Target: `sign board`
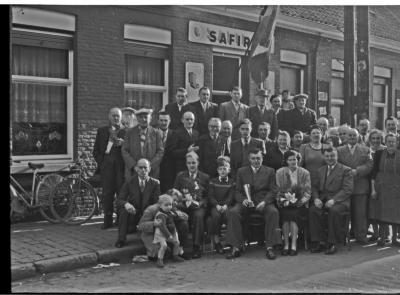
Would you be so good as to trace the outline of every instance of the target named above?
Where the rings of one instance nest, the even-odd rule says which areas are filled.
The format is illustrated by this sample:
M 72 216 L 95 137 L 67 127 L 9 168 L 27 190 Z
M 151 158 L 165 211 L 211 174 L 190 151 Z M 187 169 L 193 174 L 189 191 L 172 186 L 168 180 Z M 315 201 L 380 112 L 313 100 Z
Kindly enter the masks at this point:
M 318 91 L 317 104 L 318 108 L 317 109 L 317 114 L 318 118 L 320 116 L 327 115 L 331 112 L 330 105 L 330 90 L 329 92 L 330 83 L 327 81 L 317 80 L 317 87 Z
M 199 22 L 193 21 L 189 21 L 188 39 L 192 42 L 205 44 L 214 45 L 236 49 L 246 50 L 250 43 L 253 33 L 253 32 L 221 26 Z
M 187 94 L 188 102 L 196 101 L 198 98 L 198 92 L 200 88 L 204 85 L 204 63 L 186 62 L 185 65 L 185 87 L 187 91 Z

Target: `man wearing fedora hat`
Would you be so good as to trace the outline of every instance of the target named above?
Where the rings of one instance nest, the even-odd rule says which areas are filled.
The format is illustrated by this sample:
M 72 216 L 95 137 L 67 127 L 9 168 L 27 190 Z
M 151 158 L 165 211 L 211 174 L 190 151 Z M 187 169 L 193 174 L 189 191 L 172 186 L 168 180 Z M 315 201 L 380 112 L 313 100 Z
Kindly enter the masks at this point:
M 264 89 L 260 89 L 256 95 L 256 105 L 249 107 L 248 112 L 248 118 L 251 120 L 253 127 L 251 135 L 253 137 L 257 137 L 258 127 L 261 122 L 266 122 L 270 124 L 271 130 L 270 135 L 269 133 L 269 138 L 273 140 L 277 136 L 278 128 L 277 117 L 272 109 L 266 107 L 266 102 L 269 96 L 268 91 Z
M 316 115 L 315 111 L 310 109 L 311 108 L 306 107 L 306 103 L 308 98 L 308 94 L 299 94 L 294 96 L 293 100 L 294 100 L 296 107 L 288 112 L 287 118 L 290 120 L 289 127 L 290 125 L 289 132 L 292 137 L 293 135 L 293 130 L 299 130 L 304 133 L 309 134 L 312 126 L 316 124 Z
M 135 112 L 138 122 L 137 126 L 126 131 L 125 140 L 122 147 L 122 154 L 125 164 L 125 178 L 127 182 L 134 174 L 134 168 L 138 160 L 142 158 L 145 158 L 150 161 L 151 167 L 150 177 L 159 178 L 159 166 L 164 153 L 162 138 L 160 131 L 150 126 L 152 110 L 150 109 L 142 108 Z

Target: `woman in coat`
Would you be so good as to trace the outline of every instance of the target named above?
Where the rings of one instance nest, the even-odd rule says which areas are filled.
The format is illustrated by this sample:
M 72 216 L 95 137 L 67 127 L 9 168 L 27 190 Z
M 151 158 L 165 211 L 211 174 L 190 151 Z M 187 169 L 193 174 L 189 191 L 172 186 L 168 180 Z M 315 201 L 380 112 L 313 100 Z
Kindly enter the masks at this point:
M 305 169 L 298 166 L 301 157 L 299 153 L 292 150 L 290 150 L 284 153 L 284 161 L 287 166 L 279 169 L 276 173 L 276 182 L 278 189 L 277 203 L 280 210 L 280 217 L 282 225 L 282 229 L 284 238 L 284 247 L 281 254 L 294 256 L 297 255 L 297 245 L 298 225 L 304 218 L 307 214 L 308 203 L 311 196 L 311 186 L 310 173 Z M 289 234 L 291 238 L 291 247 L 289 250 Z
M 400 150 L 397 149 L 397 139 L 396 135 L 392 133 L 388 133 L 385 138 L 386 149 L 376 151 L 374 159 L 374 166 L 372 172 L 372 180 L 371 197 L 376 200 L 375 215 L 377 221 L 381 224 L 388 224 L 392 225 L 392 230 L 393 234 L 392 239 L 392 245 L 399 246 L 400 244 L 396 238 L 396 234 L 400 225 Z M 377 242 L 378 246 L 384 245 L 385 236 L 380 235 Z
M 284 166 L 285 165 L 283 159 L 283 157 L 284 153 L 290 149 L 290 143 L 291 139 L 289 134 L 288 132 L 279 130 L 278 133 L 277 141 L 277 145 L 266 152 L 266 154 L 265 158 L 263 162 L 263 165 L 273 168 L 275 171 Z

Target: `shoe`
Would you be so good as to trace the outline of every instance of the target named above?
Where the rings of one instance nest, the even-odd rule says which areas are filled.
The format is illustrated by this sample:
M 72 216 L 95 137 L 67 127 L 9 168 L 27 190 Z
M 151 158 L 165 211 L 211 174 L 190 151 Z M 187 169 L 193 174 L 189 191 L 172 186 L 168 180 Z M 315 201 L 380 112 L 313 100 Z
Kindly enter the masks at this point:
M 287 256 L 289 253 L 289 249 L 284 249 L 281 251 L 281 255 L 283 256 Z
M 370 242 L 376 242 L 378 239 L 378 237 L 376 236 L 372 236 L 367 240 Z
M 385 239 L 379 238 L 377 240 L 377 246 L 384 246 L 388 243 L 387 242 Z
M 361 245 L 364 246 L 364 245 L 368 245 L 370 243 L 366 240 L 357 240 L 356 242 Z
M 157 257 L 155 257 L 147 256 L 149 261 L 155 262 L 156 260 L 157 262 Z
M 191 260 L 192 258 L 191 254 L 185 252 L 185 253 L 178 255 L 180 257 L 184 259 L 185 260 Z
M 163 259 L 159 258 L 157 260 L 157 265 L 159 268 L 163 268 L 165 266 L 163 262 Z
M 112 228 L 113 226 L 113 224 L 111 223 L 104 223 L 101 225 L 101 229 L 104 230 L 109 229 L 107 228 Z
M 172 261 L 177 262 L 184 262 L 185 260 L 186 259 L 179 257 L 181 256 L 175 255 L 172 257 Z
M 275 250 L 279 251 L 283 249 L 283 245 L 282 244 L 278 244 L 273 246 L 274 250 Z
M 276 255 L 273 250 L 272 248 L 268 248 L 266 251 L 266 257 L 271 260 L 272 260 L 276 259 Z
M 392 244 L 391 242 L 392 246 L 396 246 L 399 247 L 400 246 L 400 242 L 396 240 L 392 240 Z
M 296 250 L 292 249 L 290 249 L 289 254 L 291 256 L 296 256 L 298 252 L 297 253 L 297 248 Z
M 311 253 L 319 253 L 323 251 L 323 247 L 320 242 L 317 242 L 313 248 L 311 248 Z
M 199 247 L 195 247 L 194 249 L 193 247 L 192 258 L 195 259 L 200 258 L 202 255 L 201 251 Z
M 241 254 L 239 250 L 234 250 L 234 249 L 225 257 L 228 259 L 233 259 L 241 256 Z
M 325 254 L 330 255 L 331 255 L 337 252 L 337 247 L 333 244 L 332 244 L 329 246 L 328 247 L 325 252 Z
M 220 243 L 216 243 L 215 246 L 216 253 L 220 254 L 224 254 L 224 250 L 222 244 Z
M 120 248 L 121 248 L 125 245 L 125 241 L 118 240 L 115 244 L 115 247 Z

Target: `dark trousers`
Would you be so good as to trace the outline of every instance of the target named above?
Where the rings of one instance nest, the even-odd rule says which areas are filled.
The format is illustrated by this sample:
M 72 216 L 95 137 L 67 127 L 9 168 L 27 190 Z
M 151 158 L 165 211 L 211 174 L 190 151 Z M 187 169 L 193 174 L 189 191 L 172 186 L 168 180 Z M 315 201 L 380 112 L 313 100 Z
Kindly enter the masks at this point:
M 188 243 L 189 226 L 188 221 L 183 220 L 179 220 L 179 221 L 176 220 L 174 221 L 180 243 L 180 246 L 185 249 L 187 247 Z
M 244 240 L 243 235 L 243 231 L 247 232 L 248 224 L 248 218 L 249 214 L 253 213 L 255 209 L 250 209 L 238 203 L 227 211 L 227 232 L 226 239 L 227 243 L 237 248 L 243 245 Z M 271 204 L 265 206 L 264 210 L 259 213 L 264 216 L 265 224 L 265 228 L 264 228 L 266 247 L 268 248 L 282 243 L 281 232 L 279 225 L 279 212 L 275 205 Z
M 333 244 L 337 244 L 343 242 L 344 234 L 345 234 L 344 229 L 343 219 L 341 214 L 346 211 L 348 211 L 348 207 L 344 204 L 334 204 L 331 208 L 327 209 L 320 209 L 314 206 L 314 205 L 310 207 L 309 212 L 309 224 L 311 239 L 312 242 L 327 242 Z
M 115 195 L 119 195 L 118 194 L 123 184 L 124 178 L 124 167 L 122 162 L 122 158 L 120 158 L 112 154 L 106 154 L 100 171 L 101 175 L 102 189 L 102 201 L 104 213 L 104 223 L 111 224 L 114 208 L 113 204 Z
M 210 212 L 210 216 L 208 216 L 206 221 L 208 234 L 211 235 L 219 235 L 220 233 L 222 223 L 227 220 L 227 216 L 226 211 L 222 213 L 218 211 L 217 211 L 216 207 L 212 207 Z
M 136 211 L 136 214 L 132 214 L 128 213 L 126 209 L 122 206 L 119 210 L 118 232 L 118 240 L 121 241 L 126 241 L 126 237 L 128 233 L 129 232 L 127 231 L 132 232 L 136 231 L 136 229 L 142 214 L 142 212 L 140 212 Z
M 193 246 L 198 246 L 199 248 L 202 243 L 204 232 L 204 222 L 205 212 L 206 212 L 205 208 L 199 208 L 193 209 L 189 207 L 189 208 L 182 210 L 183 211 L 189 215 L 189 222 L 191 229 L 192 227 L 193 241 Z
M 367 236 L 367 205 L 368 199 L 366 194 L 356 194 L 351 196 L 351 227 L 355 237 L 356 241 L 361 241 L 366 240 Z

